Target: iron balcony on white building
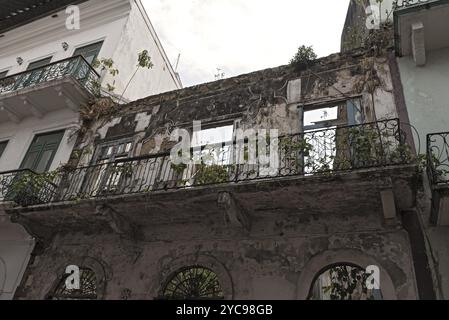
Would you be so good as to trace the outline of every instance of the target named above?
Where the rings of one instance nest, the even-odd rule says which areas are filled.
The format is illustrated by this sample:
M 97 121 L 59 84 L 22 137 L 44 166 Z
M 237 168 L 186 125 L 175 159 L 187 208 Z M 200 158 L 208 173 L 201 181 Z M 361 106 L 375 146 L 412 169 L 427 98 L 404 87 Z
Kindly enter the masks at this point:
M 42 173 L 54 170 L 67 163 L 75 143 L 80 125 L 79 108 L 105 93 L 107 84 L 113 84 L 116 88 L 113 94 L 124 97 L 125 102 L 164 92 L 180 89 L 182 85 L 178 74 L 174 71 L 140 0 L 66 0 L 50 1 L 24 0 L 20 1 L 1 1 L 0 6 L 0 172 L 25 172 Z M 22 227 L 11 223 L 3 210 L 7 204 L 1 204 L 0 209 L 0 299 L 12 299 L 21 280 L 35 243 Z M 151 70 L 139 70 L 131 83 L 127 86 L 136 69 L 138 53 L 147 50 L 154 66 Z M 92 65 L 95 59 L 112 59 L 119 72 L 115 77 L 100 68 L 96 70 Z M 5 196 L 3 185 L 0 178 L 0 198 Z M 69 23 L 73 19 L 78 19 L 79 25 Z

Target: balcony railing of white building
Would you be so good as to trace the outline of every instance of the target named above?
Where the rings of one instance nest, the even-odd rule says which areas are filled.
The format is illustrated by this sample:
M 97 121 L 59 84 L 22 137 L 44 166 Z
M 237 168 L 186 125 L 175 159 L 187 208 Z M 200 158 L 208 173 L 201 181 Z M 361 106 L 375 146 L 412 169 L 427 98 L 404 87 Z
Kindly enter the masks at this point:
M 99 82 L 100 76 L 90 64 L 85 60 L 83 56 L 79 55 L 55 62 L 42 67 L 29 70 L 0 79 L 0 95 L 2 94 L 14 92 L 23 89 L 28 88 L 51 81 L 63 79 L 69 77 L 74 79 L 91 94 L 97 96 L 99 93 Z

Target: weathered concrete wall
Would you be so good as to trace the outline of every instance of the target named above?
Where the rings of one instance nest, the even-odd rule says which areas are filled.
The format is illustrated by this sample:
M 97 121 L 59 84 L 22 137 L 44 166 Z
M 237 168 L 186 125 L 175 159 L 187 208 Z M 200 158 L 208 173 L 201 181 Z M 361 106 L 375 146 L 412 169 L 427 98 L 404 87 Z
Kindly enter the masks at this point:
M 35 243 L 33 238 L 27 234 L 24 228 L 20 225 L 11 223 L 9 216 L 5 212 L 5 205 L 1 203 L 0 208 L 0 300 L 12 300 L 15 294 L 17 288 L 21 281 L 29 260 L 31 254 L 34 248 Z
M 88 133 L 80 143 L 78 149 L 92 149 L 99 143 L 125 137 L 133 137 L 134 145 L 133 156 L 146 155 L 168 150 L 173 144 L 169 143 L 170 132 L 177 127 L 192 130 L 192 121 L 201 120 L 204 126 L 222 123 L 234 124 L 236 128 L 269 129 L 278 129 L 281 135 L 301 132 L 303 110 L 319 106 L 333 106 L 341 102 L 353 99 L 360 99 L 363 113 L 362 122 L 370 122 L 385 119 L 397 118 L 391 78 L 387 59 L 382 57 L 377 58 L 361 53 L 353 53 L 337 54 L 318 60 L 310 69 L 299 71 L 287 66 L 265 70 L 237 77 L 153 96 L 131 103 L 109 117 L 105 117 L 93 124 Z M 288 88 L 290 81 L 301 80 L 301 86 L 298 101 L 289 101 Z M 94 150 L 82 152 L 84 156 L 80 162 L 83 166 L 90 163 Z
M 64 273 L 66 266 L 72 264 L 88 267 L 96 271 L 99 282 L 106 284 L 100 290 L 100 297 L 107 299 L 122 299 L 125 291 L 130 290 L 129 299 L 153 299 L 159 297 L 165 284 L 173 273 L 184 267 L 201 265 L 210 268 L 217 273 L 227 299 L 306 299 L 315 276 L 326 267 L 334 263 L 354 263 L 364 268 L 370 264 L 378 265 L 381 270 L 381 290 L 385 299 L 417 299 L 407 234 L 400 230 L 370 230 L 328 234 L 324 233 L 312 233 L 315 223 L 310 223 L 304 233 L 287 232 L 283 235 L 270 232 L 257 232 L 248 235 L 228 228 L 229 236 L 217 236 L 218 223 L 208 227 L 206 220 L 201 226 L 202 232 L 198 232 L 198 225 L 184 224 L 151 227 L 146 230 L 146 235 L 155 232 L 165 235 L 165 241 L 130 241 L 111 234 L 88 235 L 81 233 L 60 235 L 42 255 L 37 256 L 28 268 L 28 273 L 17 299 L 44 299 Z M 353 230 L 362 230 L 362 224 L 352 224 Z M 331 222 L 340 223 L 339 218 L 334 216 Z
M 430 251 L 431 254 L 434 259 L 435 267 L 434 271 L 437 280 L 438 280 L 437 284 L 441 295 L 440 298 L 445 300 L 449 300 L 449 275 L 447 271 L 449 267 L 449 249 L 448 245 L 449 241 L 449 227 L 438 226 L 428 226 L 426 231 L 429 243 L 431 244 Z
M 13 216 L 41 235 L 39 246 L 16 298 L 41 299 L 47 296 L 64 273 L 65 266 L 73 264 L 90 268 L 95 271 L 99 281 L 100 298 L 157 299 L 168 278 L 180 268 L 199 265 L 210 268 L 218 274 L 226 299 L 306 299 L 315 276 L 326 267 L 338 263 L 352 263 L 363 268 L 376 264 L 381 270 L 381 289 L 385 299 L 416 299 L 415 277 L 408 236 L 396 215 L 396 205 L 383 203 L 381 192 L 386 187 L 396 195 L 398 209 L 412 206 L 414 201 L 409 179 L 399 180 L 393 177 L 403 173 L 397 168 L 388 173 L 376 168 L 361 175 L 348 173 L 337 175 L 295 178 L 290 180 L 240 183 L 213 187 L 209 186 L 118 197 L 104 200 L 84 200 L 46 207 L 17 209 Z M 170 150 L 169 135 L 176 126 L 191 129 L 193 120 L 202 120 L 204 124 L 232 123 L 241 128 L 276 128 L 283 134 L 302 132 L 302 111 L 319 106 L 333 106 L 349 99 L 360 99 L 363 112 L 362 123 L 397 117 L 387 60 L 353 52 L 345 55 L 333 55 L 319 60 L 307 70 L 295 70 L 288 65 L 146 98 L 122 107 L 116 112 L 93 123 L 79 140 L 76 162 L 80 165 L 90 164 L 98 144 L 129 138 L 135 143 L 131 156 L 145 155 Z M 226 197 L 219 197 L 222 191 L 229 192 L 236 202 L 223 207 Z M 228 220 L 233 209 L 241 219 L 237 226 Z M 415 173 L 406 168 L 409 177 Z M 386 216 L 383 207 L 391 211 Z M 287 91 L 296 86 L 297 91 Z

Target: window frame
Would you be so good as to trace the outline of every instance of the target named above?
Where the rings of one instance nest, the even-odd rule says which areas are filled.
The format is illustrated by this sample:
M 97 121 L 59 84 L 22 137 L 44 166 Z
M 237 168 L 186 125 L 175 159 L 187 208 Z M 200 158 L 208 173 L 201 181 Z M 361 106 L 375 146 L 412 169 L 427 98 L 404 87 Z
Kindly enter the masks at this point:
M 304 122 L 305 120 L 305 113 L 307 112 L 335 107 L 340 107 L 345 106 L 347 107 L 349 103 L 353 104 L 355 109 L 360 112 L 361 123 L 365 123 L 365 116 L 363 106 L 363 96 L 353 96 L 355 97 L 350 97 L 327 102 L 323 103 L 318 103 L 316 104 L 312 102 L 304 105 L 299 106 L 302 115 L 301 120 L 301 124 L 302 132 L 309 131 L 320 130 L 335 127 L 343 126 L 347 126 L 355 124 L 355 123 L 350 122 L 350 119 L 346 119 L 346 124 L 341 123 L 338 117 L 338 110 L 337 113 L 337 119 L 333 120 L 317 122 L 319 124 L 310 126 L 306 126 Z M 329 125 L 325 125 L 327 121 Z
M 51 63 L 53 59 L 53 55 L 51 55 L 44 58 L 38 59 L 34 61 L 30 61 L 25 71 L 31 71 L 36 69 L 40 69 L 47 65 Z M 41 63 L 43 64 L 36 67 L 35 66 L 31 67 L 34 64 L 41 64 Z M 46 61 L 45 62 L 45 63 L 42 62 Z
M 35 134 L 27 150 L 27 151 L 23 157 L 22 160 L 20 167 L 22 169 L 26 169 L 34 171 L 36 171 L 35 165 L 37 165 L 40 161 L 41 160 L 37 161 L 38 158 L 41 157 L 44 151 L 45 147 L 43 146 L 39 152 L 39 154 L 35 161 L 33 163 L 33 167 L 31 168 L 27 168 L 25 167 L 25 163 L 29 154 L 38 138 L 45 136 L 60 134 L 60 138 L 55 148 L 54 149 L 50 149 L 48 150 L 53 150 L 51 157 L 49 159 L 45 169 L 44 172 L 48 172 L 60 147 L 62 142 L 65 135 L 66 130 L 64 129 L 62 130 L 52 131 L 43 133 Z
M 1 159 L 3 155 L 9 144 L 9 140 L 3 140 L 5 141 L 0 141 L 0 159 Z
M 104 39 L 102 39 L 91 43 L 85 44 L 83 44 L 75 48 L 73 52 L 72 57 L 75 57 L 80 55 L 91 65 L 93 65 L 96 59 L 98 59 L 98 57 L 100 53 L 103 48 L 104 44 Z M 98 51 L 94 57 L 90 63 L 87 58 L 81 53 L 77 53 L 77 51 L 82 50 L 95 45 L 99 45 Z
M 0 71 L 0 80 L 1 80 L 8 77 L 9 71 L 10 71 L 9 69 L 7 70 Z

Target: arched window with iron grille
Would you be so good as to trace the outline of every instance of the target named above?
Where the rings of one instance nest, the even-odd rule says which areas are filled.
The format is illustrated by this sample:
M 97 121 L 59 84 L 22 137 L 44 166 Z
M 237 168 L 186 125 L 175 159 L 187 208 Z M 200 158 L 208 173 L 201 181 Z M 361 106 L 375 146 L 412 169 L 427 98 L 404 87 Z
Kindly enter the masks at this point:
M 199 266 L 190 266 L 177 271 L 169 280 L 165 286 L 163 292 L 163 299 L 174 300 L 220 300 L 224 299 L 224 294 L 218 277 L 216 273 L 210 269 Z
M 49 300 L 95 300 L 98 298 L 97 287 L 97 279 L 96 275 L 94 271 L 88 268 L 80 268 L 80 289 L 68 289 L 66 285 L 66 280 L 70 275 L 68 274 L 64 275 L 59 281 L 56 287 L 48 297 Z

